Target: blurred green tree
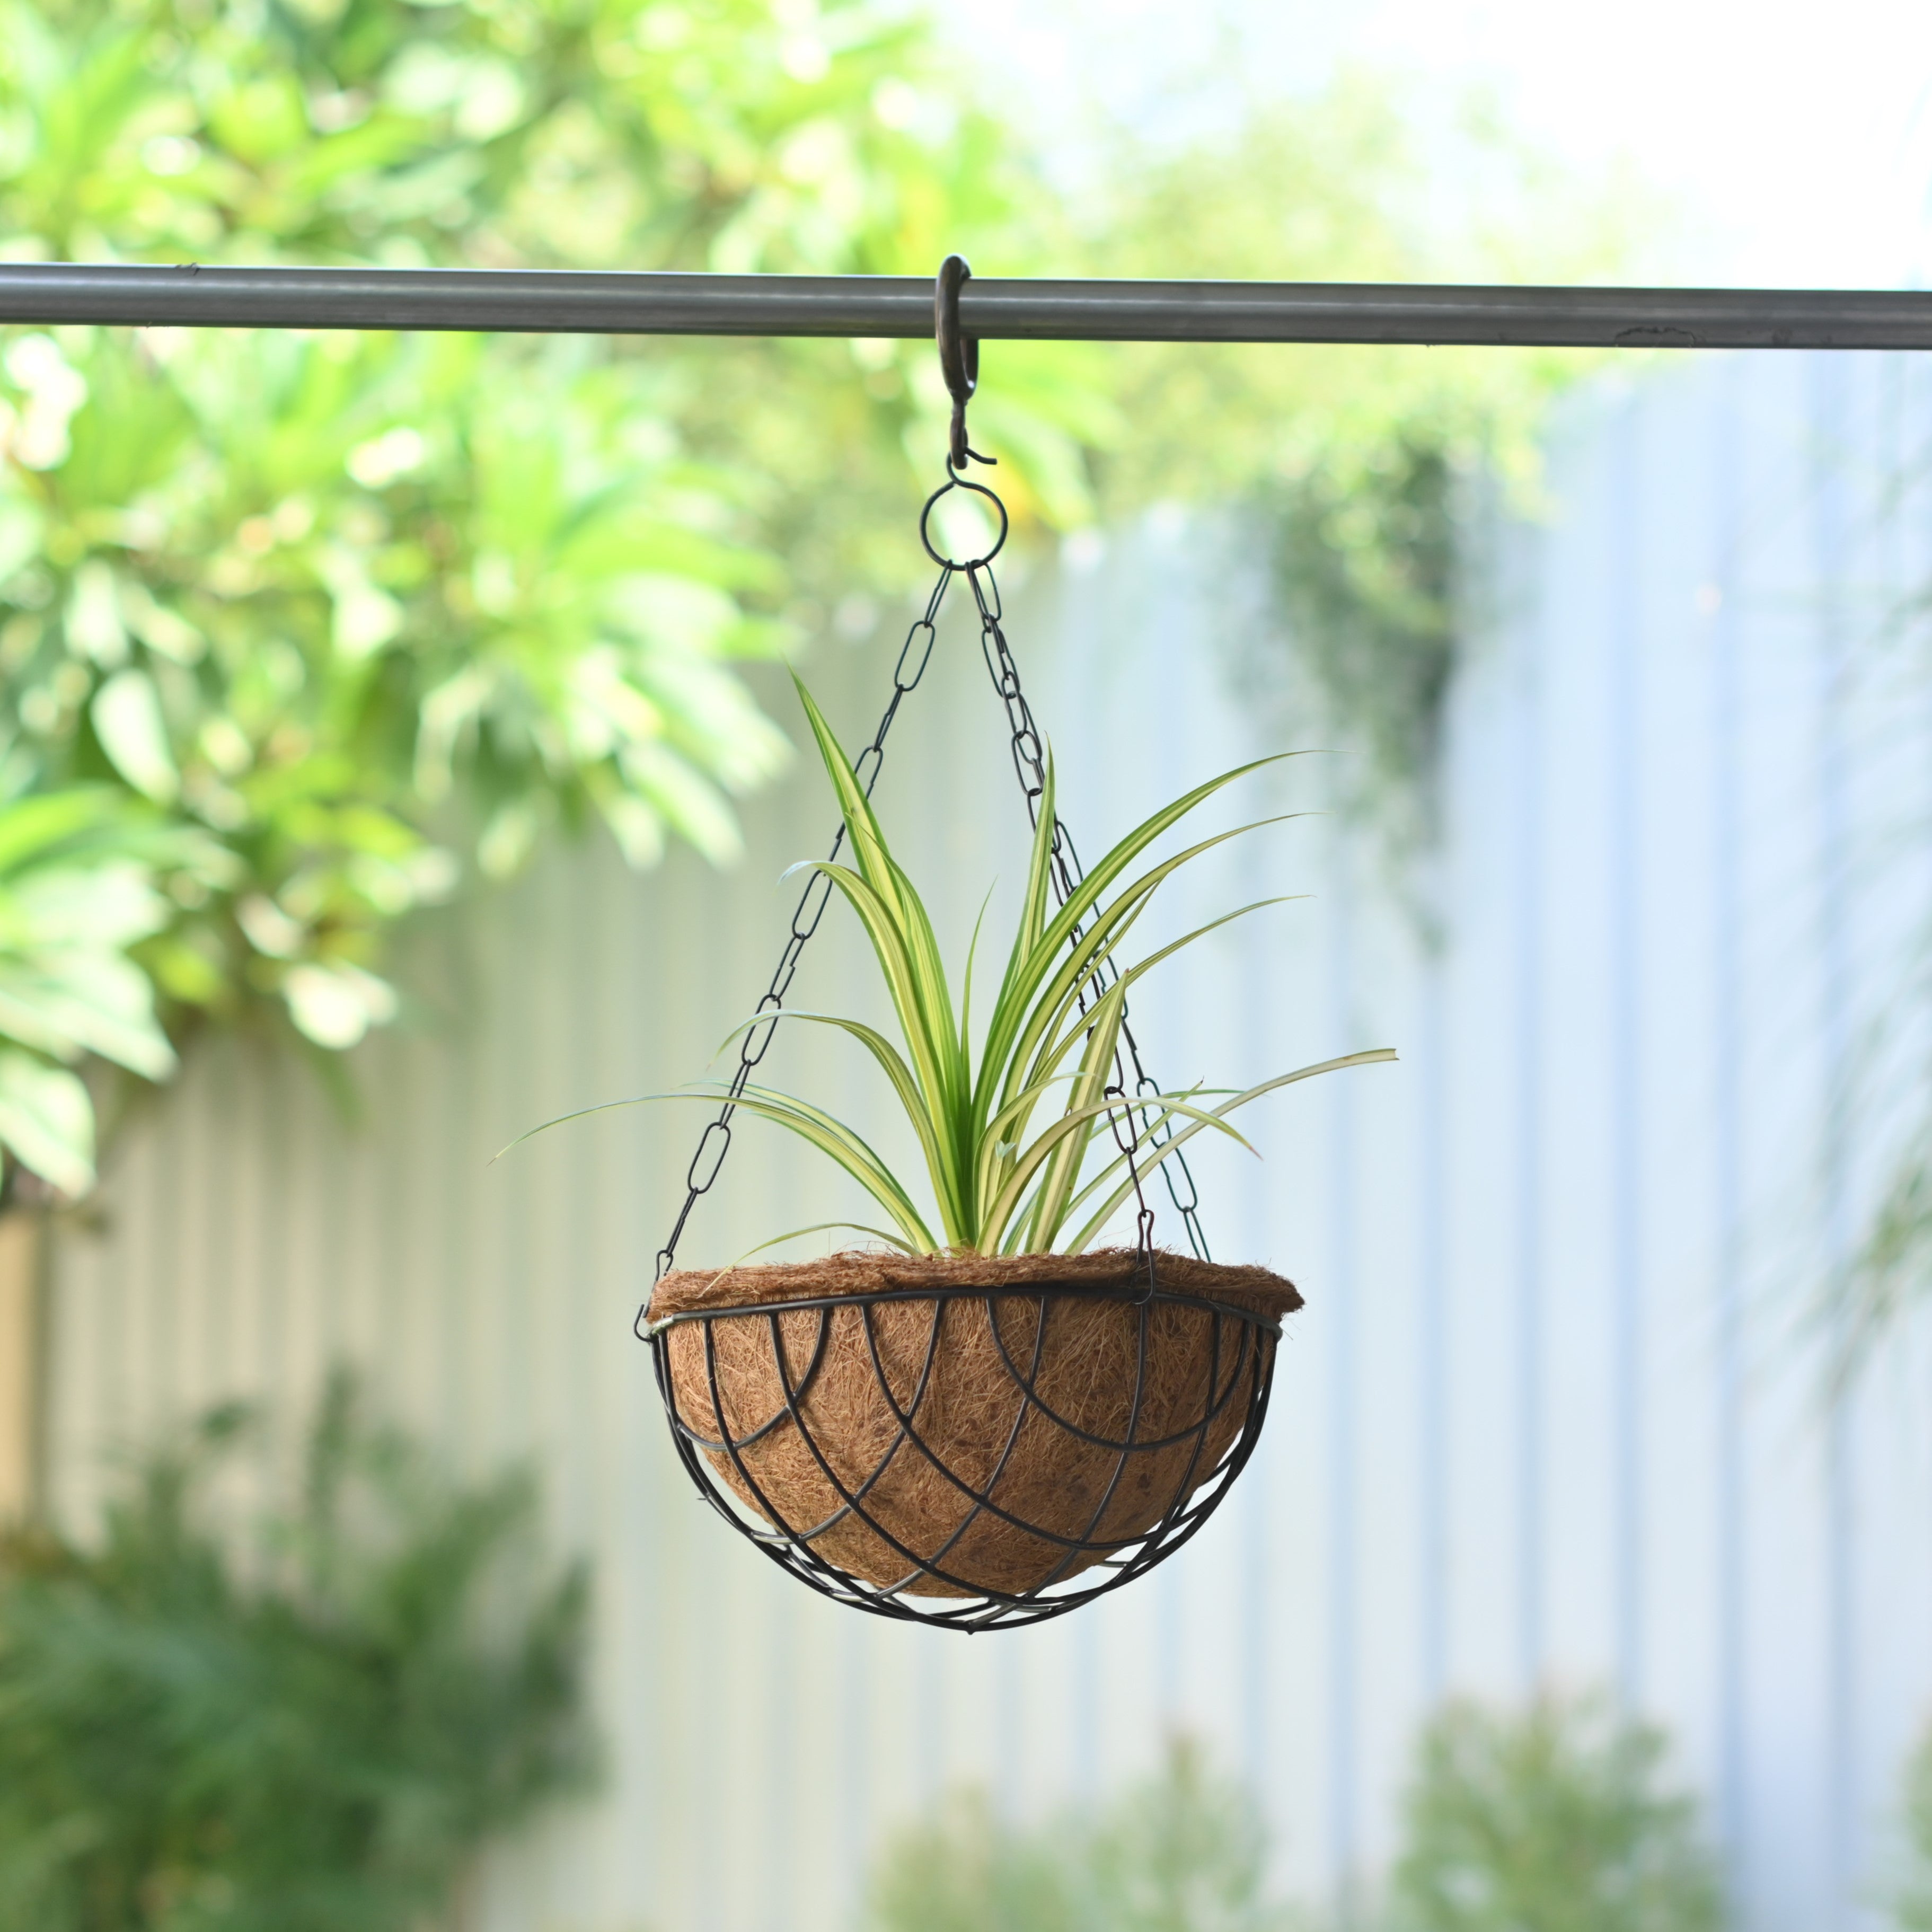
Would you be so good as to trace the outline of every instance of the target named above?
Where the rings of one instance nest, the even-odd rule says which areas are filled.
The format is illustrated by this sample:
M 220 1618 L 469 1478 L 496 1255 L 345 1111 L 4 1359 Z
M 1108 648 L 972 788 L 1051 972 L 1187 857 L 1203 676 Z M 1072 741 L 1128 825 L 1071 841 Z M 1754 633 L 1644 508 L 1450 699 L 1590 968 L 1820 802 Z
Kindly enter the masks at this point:
M 40 1932 L 404 1932 L 440 1908 L 484 1842 L 587 1782 L 596 1762 L 578 1692 L 586 1592 L 580 1570 L 547 1577 L 534 1556 L 534 1492 L 520 1474 L 466 1490 L 451 1486 L 404 1438 L 361 1420 L 350 1384 L 338 1377 L 316 1414 L 296 1498 L 272 1519 L 225 1538 L 211 1526 L 208 1480 L 238 1445 L 244 1412 L 218 1411 L 182 1445 L 150 1459 L 109 1512 L 98 1544 L 82 1546 L 40 1533 L 0 1544 L 0 1921 Z
M 106 779 L 202 829 L 234 856 L 230 884 L 172 877 L 178 916 L 142 953 L 176 1016 L 278 999 L 310 1041 L 340 1048 L 396 1007 L 380 970 L 383 929 L 412 906 L 447 896 L 464 869 L 514 870 L 550 820 L 601 818 L 633 862 L 650 863 L 674 832 L 718 860 L 736 850 L 730 795 L 770 775 L 785 748 L 730 668 L 784 643 L 790 585 L 762 514 L 786 487 L 784 450 L 813 442 L 890 447 L 890 430 L 854 359 L 803 382 L 698 350 L 602 342 L 64 329 L 14 334 L 0 364 L 0 723 L 5 790 Z M 650 3 L 135 7 L 68 1 L 0 8 L 0 229 L 14 256 L 865 269 L 896 240 L 914 206 L 951 227 L 958 180 L 981 183 L 970 128 L 936 145 L 903 127 L 918 31 L 848 3 L 812 26 L 764 0 L 686 10 Z M 740 445 L 731 425 L 777 417 Z

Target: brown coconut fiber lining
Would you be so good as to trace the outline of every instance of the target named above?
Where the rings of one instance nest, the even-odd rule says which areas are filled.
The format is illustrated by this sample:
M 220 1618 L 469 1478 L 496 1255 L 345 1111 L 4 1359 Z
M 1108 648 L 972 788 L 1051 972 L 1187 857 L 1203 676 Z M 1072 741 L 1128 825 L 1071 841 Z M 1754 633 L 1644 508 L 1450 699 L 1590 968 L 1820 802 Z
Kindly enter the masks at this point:
M 1162 1251 L 1156 1256 L 1157 1297 L 1143 1309 L 1130 1299 L 1145 1280 L 1131 1249 L 1075 1256 L 908 1256 L 853 1250 L 807 1263 L 674 1271 L 653 1291 L 648 1319 L 700 1315 L 721 1318 L 677 1321 L 662 1332 L 678 1418 L 733 1492 L 760 1515 L 851 1576 L 922 1596 L 1016 1595 L 1076 1574 L 1150 1532 L 1210 1477 L 1240 1436 L 1257 1383 L 1272 1360 L 1275 1324 L 1302 1304 L 1292 1284 L 1262 1268 L 1214 1264 Z M 934 1288 L 990 1292 L 736 1315 L 747 1306 Z

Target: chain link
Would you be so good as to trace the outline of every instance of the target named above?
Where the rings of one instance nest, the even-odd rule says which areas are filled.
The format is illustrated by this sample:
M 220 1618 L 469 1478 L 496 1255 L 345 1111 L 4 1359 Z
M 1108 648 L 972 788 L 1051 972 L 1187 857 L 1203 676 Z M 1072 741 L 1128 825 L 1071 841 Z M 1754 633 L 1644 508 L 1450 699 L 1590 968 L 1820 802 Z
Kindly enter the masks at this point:
M 982 563 L 966 569 L 981 626 L 982 653 L 993 686 L 1005 706 L 1011 736 L 1011 757 L 1036 830 L 1046 779 L 1044 745 L 1021 686 L 1018 669 L 1004 632 L 1000 594 L 989 564 Z M 1160 1172 L 1194 1256 L 1204 1262 L 1212 1258 L 1198 1211 L 1200 1197 L 1184 1154 L 1177 1150 L 1160 1164 Z M 1105 1090 L 1106 1097 L 1126 1099 L 1127 1063 L 1131 1062 L 1136 1100 L 1160 1094 L 1159 1084 L 1147 1072 L 1123 1004 L 1120 1045 L 1115 1051 L 1115 1082 Z M 1070 833 L 1057 813 L 1052 830 L 1052 883 L 1056 898 L 1064 906 L 1084 874 Z M 1144 1256 L 1150 1256 L 1153 1214 L 1146 1204 L 1132 1150 L 1137 1137 L 1126 1131 L 1122 1118 L 1109 1114 L 1116 1142 L 1126 1157 L 1138 1204 L 1138 1245 Z M 1144 1137 L 1156 1150 L 1166 1144 L 1173 1132 L 1171 1120 L 1159 1119 L 1150 1108 L 1137 1109 Z M 1090 983 L 1096 998 L 1118 977 L 1110 959 L 1102 958 Z
M 1036 829 L 1045 785 L 1045 752 L 1002 626 L 1000 594 L 988 560 L 964 566 L 944 561 L 922 614 L 910 626 L 895 669 L 892 692 L 870 744 L 854 762 L 854 770 L 868 796 L 882 769 L 885 742 L 904 698 L 918 686 L 932 658 L 937 619 L 953 576 L 967 576 L 980 622 L 982 654 L 994 687 L 1006 709 L 1015 770 Z M 763 1016 L 742 1036 L 738 1064 L 719 1112 L 704 1130 L 687 1171 L 686 1196 L 665 1242 L 656 1256 L 655 1281 L 670 1271 L 692 1210 L 715 1183 L 731 1144 L 733 1119 L 746 1087 L 767 1050 L 805 946 L 815 932 L 829 900 L 832 881 L 815 872 L 795 909 L 786 943 L 766 992 L 754 1011 Z M 1103 1096 L 1124 1103 L 1106 1117 L 1132 1179 L 1137 1204 L 1137 1247 L 1152 1288 L 1154 1213 L 1146 1203 L 1135 1149 L 1142 1136 L 1156 1149 L 1166 1144 L 1174 1130 L 1149 1108 L 1126 1106 L 1129 1064 L 1136 1101 L 1161 1091 L 1144 1067 L 1124 1004 L 1113 1080 Z M 1196 1257 L 1211 1258 L 1198 1214 L 1198 1195 L 1184 1155 L 1176 1151 L 1160 1165 L 1163 1180 Z M 1083 878 L 1072 836 L 1056 814 L 1052 833 L 1052 884 L 1058 901 L 1064 905 Z M 1111 962 L 1102 959 L 1089 984 L 1096 999 L 1118 978 Z M 827 858 L 836 861 L 846 836 L 841 824 Z M 1132 1129 L 1137 1112 L 1142 1133 Z
M 767 989 L 754 1011 L 770 1016 L 748 1028 L 741 1040 L 739 1063 L 718 1113 L 703 1132 L 687 1171 L 686 1196 L 665 1243 L 656 1257 L 654 1280 L 662 1280 L 674 1265 L 676 1250 L 695 1203 L 713 1186 L 732 1140 L 732 1118 L 752 1072 L 766 1054 L 805 946 L 815 933 L 832 891 L 832 880 L 823 872 L 814 872 L 794 910 L 788 936 Z M 870 744 L 854 762 L 854 770 L 868 797 L 882 768 L 884 744 L 904 698 L 919 685 L 932 655 L 937 618 L 956 569 L 944 564 L 922 614 L 910 628 L 895 669 L 892 692 Z M 842 821 L 830 849 L 828 862 L 836 860 L 845 839 Z

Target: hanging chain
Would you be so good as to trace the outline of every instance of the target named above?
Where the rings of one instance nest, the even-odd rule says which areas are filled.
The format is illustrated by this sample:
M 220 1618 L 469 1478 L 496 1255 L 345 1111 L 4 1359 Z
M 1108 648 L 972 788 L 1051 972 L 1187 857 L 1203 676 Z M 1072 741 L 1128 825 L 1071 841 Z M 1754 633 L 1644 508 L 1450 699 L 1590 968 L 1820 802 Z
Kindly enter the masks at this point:
M 714 1185 L 731 1142 L 733 1116 L 752 1075 L 769 1048 L 786 996 L 805 947 L 818 928 L 829 899 L 832 883 L 826 873 L 814 872 L 795 908 L 788 936 L 771 981 L 754 1012 L 764 1016 L 747 1030 L 741 1040 L 739 1063 L 718 1114 L 704 1129 L 687 1171 L 686 1196 L 668 1237 L 656 1256 L 654 1280 L 662 1280 L 674 1265 L 676 1250 L 695 1203 Z M 944 563 L 922 614 L 910 627 L 895 669 L 892 692 L 870 744 L 854 763 L 854 771 L 869 797 L 882 767 L 884 744 L 904 698 L 918 686 L 932 654 L 936 621 L 956 568 Z M 828 863 L 836 860 L 845 839 L 842 821 L 830 849 Z
M 1017 667 L 1004 632 L 1000 594 L 988 562 L 966 568 L 980 618 L 982 652 L 990 678 L 1007 712 L 1013 765 L 1036 830 L 1046 784 L 1045 746 L 1022 688 Z M 1176 1150 L 1160 1163 L 1160 1172 L 1194 1256 L 1204 1262 L 1212 1258 L 1198 1215 L 1198 1193 L 1184 1154 Z M 1105 1090 L 1106 1098 L 1126 1099 L 1126 1062 L 1131 1061 L 1137 1102 L 1159 1095 L 1161 1088 L 1145 1070 L 1124 1001 L 1114 1084 Z M 1124 1112 L 1108 1115 L 1117 1144 L 1126 1159 L 1138 1204 L 1138 1247 L 1150 1264 L 1153 1213 L 1147 1206 L 1133 1151 L 1137 1139 Z M 1057 900 L 1064 906 L 1084 875 L 1076 848 L 1063 820 L 1056 814 L 1052 830 L 1052 883 Z M 1172 1122 L 1144 1105 L 1136 1107 L 1143 1136 L 1156 1150 L 1165 1146 L 1173 1133 Z M 1097 998 L 1118 977 L 1110 958 L 1102 956 L 1090 982 Z
M 954 574 L 967 576 L 980 621 L 982 654 L 994 686 L 1006 709 L 1014 766 L 1035 829 L 1045 789 L 1045 752 L 1003 628 L 1000 594 L 987 557 L 966 565 L 944 560 L 923 612 L 909 629 L 895 669 L 892 694 L 870 744 L 854 762 L 854 772 L 869 797 L 882 767 L 885 741 L 904 698 L 918 686 L 932 658 L 938 616 Z M 804 949 L 816 931 L 830 899 L 831 880 L 816 872 L 800 898 L 777 967 L 740 1042 L 738 1064 L 718 1114 L 704 1128 L 687 1170 L 686 1195 L 670 1233 L 656 1256 L 654 1280 L 661 1280 L 674 1265 L 676 1250 L 694 1206 L 716 1183 L 732 1141 L 734 1116 L 752 1074 L 768 1049 Z M 1127 1166 L 1137 1204 L 1136 1248 L 1152 1290 L 1154 1211 L 1147 1204 L 1136 1149 L 1143 1138 L 1155 1149 L 1164 1148 L 1173 1134 L 1172 1124 L 1144 1103 L 1162 1090 L 1144 1066 L 1124 1000 L 1113 1080 L 1102 1096 L 1123 1104 L 1106 1114 L 1114 1139 Z M 1160 1163 L 1163 1180 L 1196 1256 L 1211 1258 L 1198 1212 L 1198 1193 L 1184 1155 L 1176 1150 Z M 1053 826 L 1050 879 L 1057 901 L 1064 907 L 1084 875 L 1071 836 L 1057 813 Z M 1087 984 L 1097 1000 L 1118 980 L 1118 970 L 1103 956 Z M 842 823 L 831 844 L 827 862 L 836 860 L 845 841 Z M 1086 991 L 1076 994 L 1080 1012 L 1087 1011 Z M 1127 1090 L 1129 1063 L 1133 1075 L 1132 1106 Z

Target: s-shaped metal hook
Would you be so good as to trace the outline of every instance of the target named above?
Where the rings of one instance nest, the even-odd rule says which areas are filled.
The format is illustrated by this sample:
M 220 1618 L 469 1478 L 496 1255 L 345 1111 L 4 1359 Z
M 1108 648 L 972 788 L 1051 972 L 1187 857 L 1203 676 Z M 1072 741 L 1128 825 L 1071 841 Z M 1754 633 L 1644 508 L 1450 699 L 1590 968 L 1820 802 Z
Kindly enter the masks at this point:
M 938 271 L 935 292 L 935 333 L 943 374 L 952 402 L 948 464 L 952 472 L 964 472 L 968 458 L 991 465 L 998 460 L 970 449 L 967 439 L 966 407 L 976 391 L 978 376 L 979 342 L 964 334 L 959 319 L 960 291 L 972 272 L 964 258 L 953 254 L 945 259 Z

